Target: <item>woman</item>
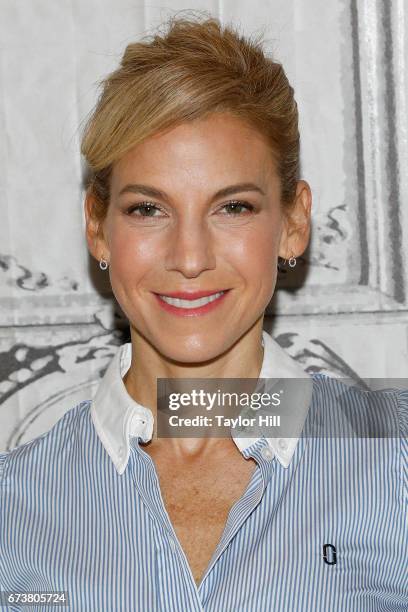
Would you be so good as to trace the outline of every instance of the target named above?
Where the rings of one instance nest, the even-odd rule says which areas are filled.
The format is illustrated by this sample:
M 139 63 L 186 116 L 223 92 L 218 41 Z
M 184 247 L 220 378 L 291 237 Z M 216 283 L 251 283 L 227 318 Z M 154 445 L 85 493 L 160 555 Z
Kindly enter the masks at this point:
M 260 611 L 279 610 L 406 610 L 408 605 L 402 452 L 408 409 L 408 391 L 388 390 L 370 394 L 370 409 L 383 424 L 398 422 L 399 435 L 358 439 L 301 435 L 311 414 L 329 422 L 351 410 L 360 416 L 367 407 L 367 393 L 330 378 L 305 373 L 262 328 L 265 309 L 275 290 L 278 256 L 294 264 L 309 242 L 311 202 L 310 185 L 298 179 L 299 147 L 297 107 L 282 67 L 266 56 L 260 46 L 213 19 L 201 21 L 175 19 L 166 33 L 128 46 L 118 69 L 106 78 L 99 101 L 85 129 L 81 148 L 92 172 L 85 201 L 86 235 L 90 252 L 109 273 L 113 292 L 130 324 L 131 342 L 121 346 L 106 372 L 94 399 L 72 409 L 46 434 L 1 456 L 1 587 L 9 591 L 66 591 L 72 610 Z M 190 379 L 298 379 L 303 391 L 285 407 L 290 415 L 293 435 L 250 435 L 251 430 L 231 430 L 231 436 L 158 437 L 157 379 Z

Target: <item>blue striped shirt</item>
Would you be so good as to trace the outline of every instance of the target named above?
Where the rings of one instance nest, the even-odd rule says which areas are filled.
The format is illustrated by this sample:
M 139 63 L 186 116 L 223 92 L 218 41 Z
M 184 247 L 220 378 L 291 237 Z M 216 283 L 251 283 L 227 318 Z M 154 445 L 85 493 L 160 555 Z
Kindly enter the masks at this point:
M 121 377 L 130 365 L 131 344 L 121 346 L 105 374 L 94 399 L 83 401 L 64 415 L 49 432 L 0 456 L 0 587 L 9 591 L 69 591 L 70 610 L 103 612 L 118 611 L 214 612 L 325 611 L 408 611 L 407 439 L 408 425 L 408 390 L 397 389 L 367 392 L 321 374 L 310 375 L 311 391 L 296 407 L 301 425 L 311 414 L 330 421 L 338 418 L 338 397 L 352 413 L 363 409 L 368 392 L 384 423 L 394 422 L 399 435 L 387 438 L 305 437 L 275 440 L 266 438 L 235 440 L 244 457 L 254 457 L 257 466 L 242 497 L 233 505 L 219 543 L 198 587 L 165 509 L 153 460 L 142 448 L 151 433 L 151 413 L 128 396 Z M 264 359 L 260 378 L 275 373 L 300 374 L 298 365 L 264 332 Z M 9 605 L 8 610 L 47 610 L 53 607 Z

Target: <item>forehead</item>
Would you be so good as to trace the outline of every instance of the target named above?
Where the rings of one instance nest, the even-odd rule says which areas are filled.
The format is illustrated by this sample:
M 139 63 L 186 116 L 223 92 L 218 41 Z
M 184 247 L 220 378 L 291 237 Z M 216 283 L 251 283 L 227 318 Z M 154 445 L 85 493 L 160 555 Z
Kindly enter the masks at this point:
M 267 180 L 275 176 L 275 166 L 270 147 L 261 133 L 241 119 L 220 112 L 203 118 L 180 124 L 166 131 L 153 135 L 131 149 L 114 165 L 112 180 L 117 183 L 143 175 L 153 178 L 171 177 L 172 182 L 193 180 L 198 186 L 201 181 L 218 183 L 228 176 L 228 180 Z

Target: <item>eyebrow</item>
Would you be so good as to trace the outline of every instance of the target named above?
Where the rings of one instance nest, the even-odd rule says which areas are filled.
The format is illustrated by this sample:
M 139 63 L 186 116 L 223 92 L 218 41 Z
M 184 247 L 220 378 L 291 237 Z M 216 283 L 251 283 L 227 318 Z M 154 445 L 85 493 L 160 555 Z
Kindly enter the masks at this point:
M 250 182 L 246 182 L 228 186 L 217 191 L 212 197 L 211 201 L 237 193 L 247 191 L 259 192 L 260 194 L 265 195 L 264 191 L 256 184 Z M 129 184 L 123 187 L 119 193 L 121 195 L 127 192 L 135 193 L 139 193 L 149 197 L 162 199 L 166 199 L 166 194 L 163 192 L 153 187 L 142 184 Z

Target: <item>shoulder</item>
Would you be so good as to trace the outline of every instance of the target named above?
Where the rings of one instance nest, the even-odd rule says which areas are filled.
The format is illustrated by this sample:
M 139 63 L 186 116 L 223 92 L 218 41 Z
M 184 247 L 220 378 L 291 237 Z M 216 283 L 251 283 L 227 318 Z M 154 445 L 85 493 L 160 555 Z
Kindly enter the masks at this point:
M 335 378 L 320 373 L 312 374 L 313 384 L 313 395 L 314 405 L 320 419 L 324 419 L 326 424 L 331 427 L 336 426 L 335 433 L 339 435 L 343 434 L 348 435 L 351 431 L 358 437 L 366 437 L 397 438 L 406 439 L 408 427 L 408 389 L 401 389 L 393 387 L 373 390 L 365 388 L 358 384 L 352 384 L 351 379 Z
M 350 386 L 341 379 L 332 378 L 323 374 L 312 374 L 314 386 L 313 392 L 311 425 L 310 436 L 342 438 L 342 448 L 356 446 L 363 461 L 365 448 L 369 457 L 373 449 L 377 449 L 376 457 L 381 457 L 381 465 L 376 465 L 373 475 L 387 474 L 398 489 L 398 504 L 405 516 L 408 498 L 408 389 L 390 388 L 375 390 L 367 390 L 357 386 Z
M 3 484 L 7 474 L 14 468 L 16 473 L 23 473 L 25 468 L 34 462 L 36 469 L 40 468 L 42 464 L 48 463 L 52 454 L 54 458 L 59 455 L 62 448 L 71 445 L 73 440 L 80 434 L 86 421 L 89 416 L 89 409 L 91 404 L 91 400 L 85 400 L 67 411 L 53 426 L 51 429 L 37 437 L 8 451 L 0 453 L 0 484 Z

